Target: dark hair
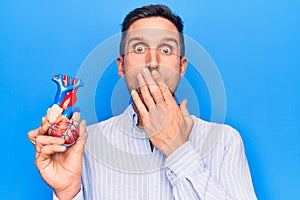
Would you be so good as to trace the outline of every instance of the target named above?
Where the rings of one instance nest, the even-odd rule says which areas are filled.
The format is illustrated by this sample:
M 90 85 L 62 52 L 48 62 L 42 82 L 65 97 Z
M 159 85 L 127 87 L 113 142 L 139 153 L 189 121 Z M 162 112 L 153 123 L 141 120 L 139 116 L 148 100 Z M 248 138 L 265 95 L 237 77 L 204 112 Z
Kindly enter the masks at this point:
M 120 55 L 123 55 L 125 50 L 126 33 L 132 23 L 133 23 L 137 20 L 144 18 L 153 17 L 162 17 L 168 20 L 173 23 L 176 27 L 179 33 L 180 53 L 181 56 L 184 56 L 185 52 L 184 38 L 183 33 L 183 23 L 180 17 L 172 12 L 169 7 L 168 7 L 164 5 L 157 4 L 159 5 L 150 5 L 135 9 L 129 13 L 127 15 L 124 19 L 123 23 L 122 24 L 122 36 L 120 44 Z

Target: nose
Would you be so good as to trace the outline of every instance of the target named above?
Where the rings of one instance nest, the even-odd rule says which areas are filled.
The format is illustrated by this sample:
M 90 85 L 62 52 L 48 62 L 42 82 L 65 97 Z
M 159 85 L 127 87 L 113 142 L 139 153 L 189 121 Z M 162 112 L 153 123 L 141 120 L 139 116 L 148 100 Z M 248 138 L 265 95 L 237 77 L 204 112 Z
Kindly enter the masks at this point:
M 147 53 L 146 62 L 146 66 L 149 70 L 151 72 L 153 70 L 159 70 L 159 62 L 160 62 L 158 50 L 155 48 L 150 48 L 148 52 Z

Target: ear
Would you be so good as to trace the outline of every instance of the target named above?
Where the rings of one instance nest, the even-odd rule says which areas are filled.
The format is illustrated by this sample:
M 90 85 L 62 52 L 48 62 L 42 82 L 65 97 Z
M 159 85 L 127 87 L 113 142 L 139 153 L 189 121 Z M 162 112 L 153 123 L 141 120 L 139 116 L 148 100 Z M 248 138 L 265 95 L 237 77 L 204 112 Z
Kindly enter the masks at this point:
M 119 76 L 122 78 L 124 78 L 124 70 L 123 61 L 123 57 L 122 56 L 118 56 L 116 60 L 117 60 L 118 72 Z
M 186 70 L 188 63 L 188 59 L 186 57 L 182 57 L 181 60 L 181 67 L 180 65 L 181 69 L 181 72 L 180 70 L 181 76 L 182 77 L 183 77 L 186 71 Z

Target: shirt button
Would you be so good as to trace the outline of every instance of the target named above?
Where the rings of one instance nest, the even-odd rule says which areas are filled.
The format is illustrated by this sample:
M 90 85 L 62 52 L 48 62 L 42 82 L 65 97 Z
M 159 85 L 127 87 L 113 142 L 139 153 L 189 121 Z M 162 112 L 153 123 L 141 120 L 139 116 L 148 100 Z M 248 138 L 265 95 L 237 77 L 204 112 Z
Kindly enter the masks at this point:
M 167 174 L 168 176 L 172 176 L 173 175 L 173 171 L 172 170 L 168 170 Z
M 201 166 L 202 168 L 206 168 L 206 164 L 204 163 L 202 163 Z

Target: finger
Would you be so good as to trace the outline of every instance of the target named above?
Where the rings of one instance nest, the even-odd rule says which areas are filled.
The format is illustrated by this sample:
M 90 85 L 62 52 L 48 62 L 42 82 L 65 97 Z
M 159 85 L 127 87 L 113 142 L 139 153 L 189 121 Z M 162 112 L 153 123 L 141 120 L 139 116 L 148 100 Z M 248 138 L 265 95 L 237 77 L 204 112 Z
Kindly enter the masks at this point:
M 42 135 L 46 134 L 49 128 L 49 123 L 48 125 L 46 117 L 42 117 L 41 123 L 41 127 L 40 125 L 38 134 L 41 135 Z
M 156 83 L 158 84 L 161 91 L 162 95 L 164 99 L 167 104 L 176 103 L 173 97 L 171 92 L 166 84 L 162 78 L 160 74 L 157 70 L 153 70 L 152 72 L 152 76 Z
M 46 120 L 47 122 L 46 117 L 42 117 L 41 124 L 42 127 L 45 123 L 46 125 Z
M 88 134 L 86 128 L 86 120 L 82 120 L 79 126 L 79 136 L 80 142 L 81 140 L 84 145 L 85 145 L 87 138 Z
M 73 152 L 77 154 L 77 153 L 81 155 L 83 155 L 86 142 L 87 141 L 88 133 L 86 129 L 86 120 L 82 120 L 79 125 L 79 136 L 76 141 L 74 145 L 68 148 L 72 149 Z
M 46 122 L 46 120 L 43 116 L 41 126 L 38 128 L 34 130 L 29 131 L 28 133 L 28 137 L 32 144 L 35 145 L 36 143 L 36 139 L 38 136 L 39 135 L 45 135 L 47 132 L 49 128 Z
M 187 100 L 185 99 L 181 102 L 180 106 L 181 112 L 183 117 L 190 117 L 190 115 L 186 107 L 187 103 Z
M 28 132 L 28 138 L 33 145 L 37 144 L 36 143 L 36 138 L 38 135 L 38 129 L 34 129 L 36 130 L 32 130 Z
M 154 107 L 155 107 L 155 103 L 149 91 L 148 86 L 145 81 L 142 75 L 142 74 L 139 73 L 137 77 L 139 83 L 140 91 L 142 95 L 142 97 L 146 106 L 148 109 L 149 110 Z
M 43 146 L 43 148 L 42 148 L 40 153 L 38 155 L 36 160 L 37 166 L 40 170 L 40 166 L 42 162 L 48 159 L 55 153 L 61 153 L 66 151 L 67 147 L 61 145 L 55 144 L 51 145 Z
M 155 81 L 152 77 L 148 69 L 146 68 L 144 68 L 143 71 L 143 76 L 147 84 L 152 97 L 153 97 L 154 101 L 158 104 L 160 104 L 164 103 L 164 99 L 162 95 L 162 93 L 159 87 Z
M 56 144 L 62 145 L 65 141 L 64 139 L 56 137 L 41 135 L 39 135 L 36 139 L 36 150 L 37 152 L 41 152 L 41 150 L 43 147 L 44 146 Z
M 137 90 L 132 90 L 131 92 L 131 96 L 134 103 L 142 120 L 142 121 L 144 124 L 145 125 L 149 123 L 149 115 L 147 110 L 145 106 L 141 100 L 137 92 L 135 91 Z
M 39 127 L 38 131 L 38 135 L 45 135 L 48 131 L 49 127 L 48 124 L 44 123 L 46 124 L 43 124 L 43 125 Z
M 185 126 L 187 132 L 190 133 L 191 130 L 193 126 L 194 122 L 191 116 L 186 107 L 187 101 L 188 100 L 183 100 L 180 105 L 180 109 L 182 114 L 183 120 L 186 124 L 186 128 Z

